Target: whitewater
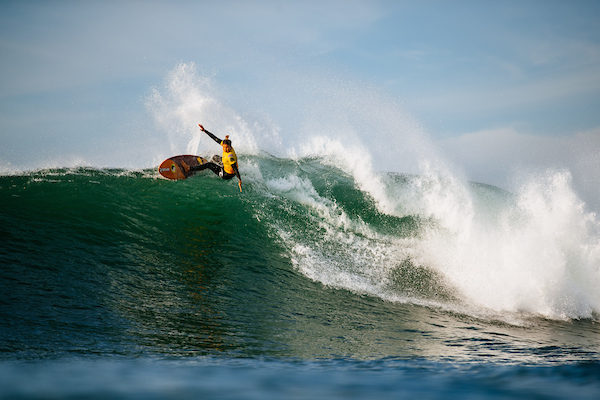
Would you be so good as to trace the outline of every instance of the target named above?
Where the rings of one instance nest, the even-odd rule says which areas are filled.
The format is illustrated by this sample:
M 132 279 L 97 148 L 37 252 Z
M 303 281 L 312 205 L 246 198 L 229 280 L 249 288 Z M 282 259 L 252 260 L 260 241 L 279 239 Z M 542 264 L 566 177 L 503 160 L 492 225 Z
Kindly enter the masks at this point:
M 249 122 L 216 99 L 210 79 L 200 76 L 193 64 L 181 64 L 169 75 L 163 91 L 155 90 L 147 101 L 159 127 L 169 138 L 172 154 L 183 149 L 190 154 L 214 152 L 195 128 L 198 119 L 212 125 L 219 121 L 218 130 L 236 138 L 236 148 L 251 155 L 270 154 L 296 162 L 309 158 L 341 171 L 322 171 L 326 174 L 347 176 L 365 197 L 370 199 L 380 214 L 399 218 L 408 217 L 420 220 L 418 237 L 402 238 L 379 235 L 363 223 L 359 213 L 354 220 L 332 200 L 318 194 L 311 181 L 295 173 L 275 177 L 251 164 L 245 171 L 253 183 L 302 204 L 317 215 L 315 225 L 327 233 L 317 240 L 330 246 L 320 251 L 301 241 L 291 243 L 293 264 L 307 276 L 323 283 L 359 291 L 366 290 L 389 300 L 401 298 L 384 290 L 390 271 L 405 262 L 430 271 L 444 281 L 443 286 L 467 303 L 471 314 L 490 313 L 511 318 L 520 313 L 554 319 L 597 319 L 600 306 L 600 226 L 596 214 L 589 210 L 573 189 L 570 172 L 566 170 L 549 170 L 519 177 L 511 192 L 468 181 L 459 170 L 446 163 L 417 122 L 393 104 L 386 103 L 375 96 L 360 96 L 348 88 L 343 105 L 325 107 L 328 97 L 322 98 L 315 107 L 327 108 L 326 112 L 312 113 L 310 121 L 301 127 L 306 132 L 286 147 L 280 129 L 272 124 Z M 392 158 L 405 175 L 381 173 L 379 162 Z M 369 130 L 376 133 L 361 137 L 356 128 L 365 126 L 366 114 L 371 119 L 375 113 L 378 123 L 369 120 Z M 282 227 L 279 231 L 283 241 L 295 234 Z M 344 270 L 349 264 L 356 274 L 347 276 Z M 347 260 L 347 252 L 356 255 Z
M 432 397 L 560 398 L 576 391 L 581 398 L 596 398 L 600 391 L 597 377 L 600 354 L 600 220 L 594 211 L 579 198 L 569 170 L 557 169 L 520 174 L 508 189 L 469 180 L 460 169 L 450 164 L 416 121 L 394 104 L 372 93 L 357 95 L 352 85 L 334 94 L 326 86 L 312 109 L 284 128 L 260 113 L 240 113 L 224 99 L 212 78 L 202 75 L 193 64 L 180 64 L 144 99 L 154 125 L 146 143 L 137 150 L 137 165 L 91 165 L 59 158 L 33 169 L 6 167 L 0 177 L 0 285 L 1 301 L 0 396 L 7 398 L 81 397 L 152 398 L 172 397 L 265 398 L 281 396 L 359 398 L 428 394 Z M 229 134 L 239 158 L 245 192 L 207 172 L 179 182 L 162 179 L 156 168 L 163 159 L 178 154 L 195 154 L 209 158 L 220 149 L 197 129 L 198 122 L 222 138 Z M 332 105 L 330 95 L 344 100 Z

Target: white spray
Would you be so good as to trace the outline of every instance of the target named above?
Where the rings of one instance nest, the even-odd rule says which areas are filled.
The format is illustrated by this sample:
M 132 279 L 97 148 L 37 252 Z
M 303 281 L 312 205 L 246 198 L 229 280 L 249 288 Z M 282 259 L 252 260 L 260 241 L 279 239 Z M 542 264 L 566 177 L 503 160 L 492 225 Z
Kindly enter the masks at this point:
M 352 221 L 334 201 L 320 197 L 310 182 L 293 175 L 262 182 L 271 193 L 306 205 L 320 215 L 319 223 L 326 236 L 321 243 L 301 241 L 282 226 L 278 233 L 292 250 L 291 257 L 298 269 L 311 278 L 333 286 L 366 292 L 392 300 L 406 301 L 406 296 L 389 294 L 389 273 L 407 258 L 417 267 L 432 270 L 461 300 L 460 310 L 480 315 L 486 310 L 499 314 L 524 313 L 552 318 L 594 318 L 600 311 L 600 230 L 596 215 L 588 212 L 573 190 L 569 173 L 564 171 L 550 171 L 541 175 L 530 175 L 512 190 L 513 196 L 498 190 L 478 190 L 451 167 L 442 162 L 420 127 L 396 105 L 370 92 L 367 100 L 357 92 L 329 87 L 312 116 L 294 137 L 282 138 L 278 127 L 271 123 L 247 123 L 247 118 L 225 106 L 215 93 L 210 79 L 199 77 L 193 65 L 182 64 L 169 76 L 164 95 L 157 90 L 147 104 L 157 117 L 157 123 L 171 136 L 172 152 L 177 153 L 182 146 L 192 153 L 205 147 L 195 132 L 198 122 L 217 127 L 220 134 L 231 134 L 238 152 L 255 153 L 261 148 L 294 157 L 317 156 L 352 176 L 358 188 L 372 198 L 381 213 L 399 217 L 411 215 L 426 221 L 418 238 L 381 237 L 359 221 Z M 397 148 L 399 170 L 413 172 L 403 184 L 377 171 L 383 158 L 388 163 Z M 348 110 L 345 116 L 339 102 L 328 108 L 327 104 L 339 98 Z M 364 129 L 369 118 L 374 118 L 369 134 Z M 342 128 L 330 124 L 341 119 L 346 121 Z M 259 171 L 254 176 L 263 179 Z

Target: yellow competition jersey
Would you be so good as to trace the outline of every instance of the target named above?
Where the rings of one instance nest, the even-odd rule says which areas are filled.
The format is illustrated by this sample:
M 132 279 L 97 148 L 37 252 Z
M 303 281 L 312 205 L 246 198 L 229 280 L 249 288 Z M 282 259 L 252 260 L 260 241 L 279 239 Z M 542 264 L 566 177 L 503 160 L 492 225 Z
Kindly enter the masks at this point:
M 223 167 L 225 172 L 229 174 L 235 174 L 235 172 L 232 166 L 232 165 L 237 163 L 237 157 L 235 152 L 232 147 L 231 152 L 227 152 L 223 151 L 222 156 Z

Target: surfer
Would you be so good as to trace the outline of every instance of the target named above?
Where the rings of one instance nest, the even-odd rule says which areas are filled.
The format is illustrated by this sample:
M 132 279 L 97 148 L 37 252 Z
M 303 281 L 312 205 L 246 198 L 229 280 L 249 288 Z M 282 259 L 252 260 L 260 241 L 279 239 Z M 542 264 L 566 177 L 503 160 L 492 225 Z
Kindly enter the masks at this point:
M 218 164 L 214 162 L 207 162 L 197 166 L 188 167 L 185 163 L 183 167 L 187 170 L 196 171 L 200 171 L 208 168 L 223 179 L 228 180 L 237 175 L 238 180 L 238 184 L 241 193 L 242 189 L 242 182 L 239 171 L 237 161 L 237 157 L 229 139 L 229 135 L 225 136 L 225 141 L 218 138 L 213 134 L 205 129 L 200 123 L 199 126 L 200 130 L 204 132 L 216 142 L 222 146 L 223 150 L 221 161 L 223 165 Z

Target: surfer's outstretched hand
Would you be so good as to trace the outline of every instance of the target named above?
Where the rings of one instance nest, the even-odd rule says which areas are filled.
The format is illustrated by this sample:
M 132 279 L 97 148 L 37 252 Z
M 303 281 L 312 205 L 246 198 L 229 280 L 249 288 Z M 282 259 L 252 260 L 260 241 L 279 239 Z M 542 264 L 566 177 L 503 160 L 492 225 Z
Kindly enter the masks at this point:
M 240 192 L 242 192 L 242 182 L 240 179 L 238 182 L 238 187 L 239 185 Z
M 205 131 L 204 127 L 200 124 L 198 124 L 199 127 L 201 131 Z

